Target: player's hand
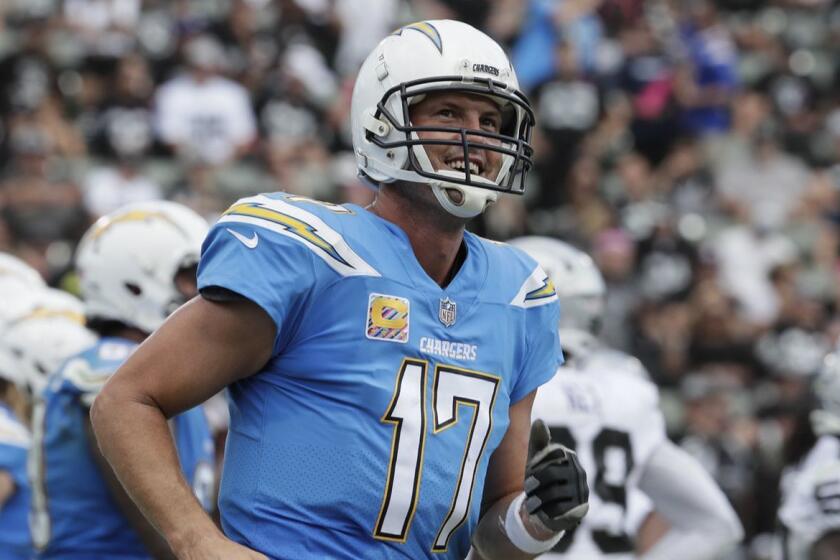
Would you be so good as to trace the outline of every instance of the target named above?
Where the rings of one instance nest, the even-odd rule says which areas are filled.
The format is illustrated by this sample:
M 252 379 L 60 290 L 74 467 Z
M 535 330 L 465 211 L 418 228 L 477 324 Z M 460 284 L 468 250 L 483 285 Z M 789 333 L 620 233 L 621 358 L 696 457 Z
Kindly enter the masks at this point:
M 525 485 L 526 498 L 524 505 L 528 514 L 535 517 L 547 528 L 555 533 L 571 529 L 577 526 L 588 511 L 588 500 L 589 494 L 585 472 L 578 460 L 575 452 L 557 443 L 551 443 L 549 429 L 542 420 L 535 420 L 531 427 Z

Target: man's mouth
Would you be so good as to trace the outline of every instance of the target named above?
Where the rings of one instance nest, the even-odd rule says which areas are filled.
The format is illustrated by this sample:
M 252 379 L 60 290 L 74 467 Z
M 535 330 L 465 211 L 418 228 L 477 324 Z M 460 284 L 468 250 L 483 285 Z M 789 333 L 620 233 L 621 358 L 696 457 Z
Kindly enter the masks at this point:
M 448 167 L 454 170 L 461 171 L 465 171 L 467 165 L 463 158 L 456 158 L 454 159 L 448 160 L 445 162 Z M 477 162 L 473 161 L 469 161 L 469 170 L 471 175 L 480 175 L 484 168 Z

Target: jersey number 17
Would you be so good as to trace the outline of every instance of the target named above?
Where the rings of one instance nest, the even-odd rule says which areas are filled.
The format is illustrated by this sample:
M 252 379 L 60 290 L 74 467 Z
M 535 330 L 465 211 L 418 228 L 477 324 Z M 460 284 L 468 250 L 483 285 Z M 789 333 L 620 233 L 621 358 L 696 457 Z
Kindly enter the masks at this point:
M 394 425 L 386 486 L 379 515 L 375 526 L 374 538 L 405 543 L 417 505 L 423 468 L 425 442 L 427 435 L 427 377 L 430 366 L 429 362 L 417 359 L 405 359 L 399 370 L 391 402 L 381 421 Z M 492 428 L 492 411 L 500 379 L 493 375 L 439 364 L 434 367 L 434 378 L 432 386 L 432 434 L 438 434 L 459 422 L 459 410 L 462 405 L 473 408 L 472 419 L 451 504 L 432 545 L 432 552 L 444 552 L 452 535 L 467 519 L 478 466 Z

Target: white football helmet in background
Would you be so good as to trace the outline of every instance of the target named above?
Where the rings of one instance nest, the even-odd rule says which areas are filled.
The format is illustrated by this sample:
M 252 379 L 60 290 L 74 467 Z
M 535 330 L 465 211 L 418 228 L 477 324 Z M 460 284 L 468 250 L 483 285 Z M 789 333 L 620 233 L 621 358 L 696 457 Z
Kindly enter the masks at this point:
M 450 20 L 434 20 L 407 25 L 382 40 L 363 63 L 354 86 L 351 113 L 354 150 L 361 176 L 375 185 L 396 181 L 429 184 L 443 209 L 458 217 L 469 218 L 479 214 L 503 192 L 523 194 L 525 175 L 532 165 L 530 138 L 535 119 L 530 104 L 519 88 L 517 79 L 508 57 L 500 46 L 486 34 L 464 23 Z M 423 99 L 427 94 L 439 91 L 471 93 L 489 97 L 502 108 L 503 124 L 499 134 L 446 127 L 426 127 L 421 130 L 458 133 L 460 137 L 449 140 L 419 140 L 418 129 L 409 120 L 409 105 Z M 502 154 L 502 165 L 494 181 L 471 173 L 468 164 L 464 171 L 433 169 L 423 144 L 449 145 L 463 148 L 463 160 L 468 163 L 470 150 L 492 150 Z M 447 193 L 452 189 L 462 195 L 454 198 Z
M 510 240 L 510 244 L 521 249 L 537 261 L 553 282 L 560 302 L 561 312 L 560 327 L 582 330 L 594 334 L 599 332 L 604 312 L 606 292 L 606 284 L 597 266 L 588 254 L 563 241 L 547 237 L 529 236 Z
M 20 259 L 7 253 L 0 253 L 0 326 L 23 316 L 29 312 L 32 303 L 29 299 L 46 288 L 46 284 L 40 274 L 33 268 Z
M 76 266 L 79 277 L 87 318 L 120 322 L 148 333 L 154 331 L 185 299 L 176 286 L 175 278 L 179 270 L 196 265 L 199 259 L 201 244 L 208 230 L 208 223 L 192 210 L 180 204 L 166 201 L 155 201 L 127 205 L 102 217 L 86 232 L 79 245 L 76 255 Z
M 40 273 L 21 259 L 10 254 L 0 252 L 0 282 L 12 279 L 20 282 L 27 287 L 34 289 L 46 287 L 46 283 Z
M 602 344 L 596 337 L 600 330 L 605 307 L 606 289 L 605 282 L 599 270 L 589 255 L 567 243 L 553 238 L 538 236 L 528 236 L 509 240 L 510 244 L 521 249 L 538 262 L 554 284 L 560 306 L 559 334 L 562 348 L 566 354 L 579 357 L 588 356 L 598 350 L 602 350 Z
M 98 338 L 85 327 L 82 302 L 68 293 L 47 287 L 38 297 L 31 300 L 29 313 L 5 326 L 0 344 L 0 354 L 7 358 L 11 358 L 11 364 L 0 359 L 0 363 L 13 370 L 17 384 L 25 383 L 34 395 L 40 392 L 45 385 L 48 375 L 56 371 L 65 359 L 93 345 Z

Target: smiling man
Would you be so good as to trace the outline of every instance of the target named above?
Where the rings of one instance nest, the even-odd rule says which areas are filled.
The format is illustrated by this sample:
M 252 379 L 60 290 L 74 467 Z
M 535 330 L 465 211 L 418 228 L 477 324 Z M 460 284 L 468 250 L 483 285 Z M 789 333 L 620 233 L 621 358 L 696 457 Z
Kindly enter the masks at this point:
M 486 560 L 529 558 L 552 547 L 587 512 L 585 475 L 574 454 L 550 441 L 539 422 L 529 431 L 531 407 L 537 387 L 548 380 L 562 360 L 557 335 L 558 304 L 552 284 L 536 262 L 512 247 L 484 240 L 464 230 L 466 221 L 479 214 L 502 193 L 521 194 L 532 151 L 528 144 L 534 118 L 503 49 L 483 33 L 457 21 L 431 21 L 406 26 L 380 42 L 360 69 L 353 95 L 352 124 L 359 174 L 379 191 L 373 206 L 333 205 L 280 193 L 243 198 L 224 214 L 205 240 L 199 272 L 200 296 L 176 313 L 118 372 L 94 404 L 93 419 L 99 442 L 124 485 L 181 559 L 465 558 L 471 543 Z M 231 419 L 220 499 L 223 534 L 203 513 L 180 477 L 166 419 L 229 387 Z

